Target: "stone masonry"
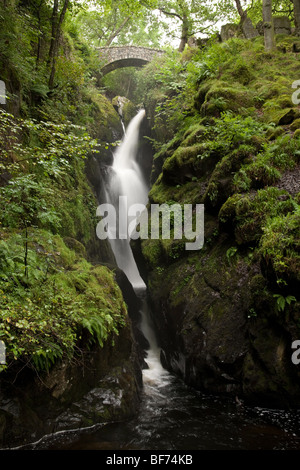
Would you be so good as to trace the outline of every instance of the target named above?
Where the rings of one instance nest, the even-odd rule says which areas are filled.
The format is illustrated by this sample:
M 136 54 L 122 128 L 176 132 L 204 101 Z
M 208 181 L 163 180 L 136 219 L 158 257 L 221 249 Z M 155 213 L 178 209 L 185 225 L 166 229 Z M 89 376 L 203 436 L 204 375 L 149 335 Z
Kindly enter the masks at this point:
M 103 66 L 101 69 L 102 74 L 104 75 L 118 68 L 126 67 L 131 66 L 137 67 L 141 67 L 152 60 L 156 56 L 164 54 L 164 51 L 156 49 L 136 46 L 112 46 L 99 48 L 98 49 L 100 57 L 103 61 Z

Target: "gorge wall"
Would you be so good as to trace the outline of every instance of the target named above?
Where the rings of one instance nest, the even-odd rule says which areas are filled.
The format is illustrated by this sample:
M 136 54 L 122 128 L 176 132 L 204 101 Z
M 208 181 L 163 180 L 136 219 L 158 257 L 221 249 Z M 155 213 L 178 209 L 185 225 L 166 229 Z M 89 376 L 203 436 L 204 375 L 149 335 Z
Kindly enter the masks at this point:
M 213 78 L 200 78 L 194 98 L 194 108 L 189 110 L 179 129 L 170 141 L 163 140 L 163 135 L 170 135 L 170 129 L 162 123 L 154 137 L 161 142 L 161 148 L 154 156 L 149 203 L 205 204 L 205 241 L 203 249 L 194 252 L 185 250 L 183 240 L 142 240 L 133 244 L 141 271 L 147 279 L 154 320 L 162 349 L 162 361 L 165 367 L 179 375 L 190 385 L 206 392 L 228 394 L 244 399 L 247 403 L 270 407 L 300 406 L 299 367 L 292 362 L 292 342 L 299 338 L 299 259 L 296 227 L 300 225 L 296 207 L 299 202 L 299 139 L 300 112 L 298 106 L 293 104 L 290 77 L 298 59 L 292 50 L 295 38 L 277 37 L 279 51 L 283 41 L 290 53 L 276 52 L 272 55 L 258 50 L 259 38 L 233 52 L 238 42 L 232 41 L 232 50 L 219 66 Z M 148 115 L 153 117 L 153 106 L 149 100 Z M 283 60 L 286 68 L 278 72 Z M 225 49 L 231 48 L 230 40 Z

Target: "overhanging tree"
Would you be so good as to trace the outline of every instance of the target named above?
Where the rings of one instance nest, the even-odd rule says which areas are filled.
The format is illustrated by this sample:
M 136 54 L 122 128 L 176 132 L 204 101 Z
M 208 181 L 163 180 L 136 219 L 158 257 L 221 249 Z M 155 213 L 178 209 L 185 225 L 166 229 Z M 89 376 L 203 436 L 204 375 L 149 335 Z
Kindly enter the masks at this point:
M 80 12 L 72 20 L 72 24 L 75 25 L 78 36 L 81 40 L 95 47 L 107 47 L 113 45 L 133 44 L 158 47 L 160 44 L 159 39 L 162 32 L 157 16 L 153 15 L 153 10 L 141 5 L 140 9 L 131 11 L 125 9 L 121 9 L 117 1 L 108 7 L 103 4 L 99 5 L 95 10 L 85 9 Z
M 232 7 L 230 3 L 222 1 L 194 0 L 173 0 L 163 1 L 157 0 L 156 7 L 161 13 L 170 18 L 174 18 L 178 20 L 180 24 L 181 35 L 180 36 L 180 42 L 178 50 L 182 52 L 190 37 L 196 36 L 198 34 L 203 34 L 212 31 L 217 22 L 232 13 Z

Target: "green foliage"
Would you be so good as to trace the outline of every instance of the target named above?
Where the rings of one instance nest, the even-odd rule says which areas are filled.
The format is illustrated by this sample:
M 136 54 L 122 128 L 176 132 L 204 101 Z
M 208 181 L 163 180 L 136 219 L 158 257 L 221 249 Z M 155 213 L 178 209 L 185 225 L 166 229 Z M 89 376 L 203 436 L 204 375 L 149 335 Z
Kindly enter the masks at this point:
M 36 181 L 36 177 L 33 173 L 11 179 L 7 186 L 0 188 L 0 200 L 4 208 L 0 216 L 0 220 L 3 226 L 16 228 L 18 227 L 23 228 L 35 225 L 52 227 L 56 231 L 60 225 L 60 220 L 57 213 L 53 207 L 49 207 L 47 203 L 47 199 L 49 195 L 53 196 L 53 191 L 51 187 L 47 187 Z
M 0 111 L 0 118 L 2 125 L 0 132 L 0 139 L 4 144 L 0 152 L 1 171 L 9 172 L 12 176 L 8 184 L 0 189 L 0 196 L 4 209 L 0 215 L 0 222 L 5 226 L 25 228 L 32 225 L 49 228 L 55 232 L 60 232 L 67 236 L 68 228 L 73 227 L 68 234 L 75 237 L 80 229 L 82 236 L 90 226 L 86 216 L 90 211 L 90 217 L 94 217 L 94 208 L 91 204 L 91 198 L 92 194 L 84 175 L 84 159 L 88 152 L 95 148 L 96 142 L 90 138 L 85 129 L 80 126 L 69 123 L 63 124 L 57 124 L 50 122 L 17 119 L 7 113 Z M 74 215 L 78 215 L 76 223 Z
M 31 89 L 41 81 L 41 76 L 35 68 L 35 59 L 31 45 L 37 42 L 38 31 L 32 23 L 36 21 L 24 12 L 23 8 L 16 8 L 13 2 L 5 2 L 5 6 L 1 2 L 0 29 L 0 61 L 1 79 L 8 82 L 11 81 L 15 84 L 16 89 L 8 89 L 8 103 L 13 104 L 17 99 L 16 93 L 19 87 L 24 95 L 28 95 Z
M 274 187 L 270 187 L 251 194 L 236 194 L 229 198 L 222 207 L 219 213 L 220 222 L 233 230 L 234 236 L 238 244 L 243 245 L 251 244 L 255 247 L 256 253 L 274 273 L 278 281 L 287 282 L 291 279 L 298 279 L 300 262 L 299 253 L 299 239 L 298 235 L 299 227 L 299 204 L 285 191 Z M 252 254 L 254 261 L 257 257 Z
M 8 231 L 3 234 L 7 239 L 0 242 L 1 269 L 0 274 L 0 336 L 7 346 L 7 361 L 9 366 L 15 360 L 22 360 L 38 369 L 48 369 L 55 361 L 64 356 L 75 361 L 76 353 L 80 354 L 79 340 L 84 337 L 86 330 L 90 335 L 89 343 L 92 339 L 101 345 L 113 334 L 118 334 L 118 329 L 124 325 L 126 320 L 126 310 L 120 290 L 115 284 L 112 272 L 101 266 L 95 268 L 67 248 L 59 237 L 45 231 L 40 231 L 33 234 L 28 255 L 30 269 L 29 284 L 22 283 L 22 238 L 17 234 L 9 237 Z M 68 264 L 73 257 L 72 265 Z
M 296 299 L 294 296 L 290 295 L 289 295 L 285 297 L 279 294 L 274 294 L 273 296 L 276 300 L 276 304 L 278 312 L 283 312 L 285 309 L 287 305 L 291 305 L 291 303 L 296 301 Z
M 236 80 L 238 81 L 242 80 L 243 84 L 247 84 L 252 76 L 251 71 L 247 62 L 242 55 L 247 47 L 247 45 L 243 39 L 237 38 L 233 38 L 223 43 L 211 43 L 208 49 L 201 50 L 194 56 L 192 61 L 188 68 L 192 76 L 189 80 L 194 80 L 198 85 L 205 80 L 224 76 L 224 80 L 228 81 L 228 74 L 231 78 L 231 82 Z
M 162 141 L 164 133 L 171 138 L 172 134 L 177 131 L 179 125 L 182 123 L 185 116 L 192 104 L 192 96 L 185 94 L 187 73 L 186 72 L 186 63 L 180 61 L 180 54 L 176 51 L 170 49 L 161 57 L 156 58 L 139 72 L 138 76 L 137 93 L 137 101 L 143 101 L 149 113 L 153 130 L 158 137 L 157 140 Z
M 140 72 L 139 70 L 133 67 L 127 67 L 125 68 L 117 69 L 104 76 L 102 79 L 103 86 L 109 91 L 110 96 L 124 96 L 130 100 L 136 103 L 136 89 L 138 81 L 138 77 Z
M 156 47 L 160 47 L 161 41 L 160 41 L 163 30 L 161 26 L 161 22 L 152 10 L 152 6 L 153 2 L 121 1 L 106 1 L 104 2 L 98 2 L 97 7 L 90 9 L 87 5 L 78 12 L 75 12 L 74 16 L 69 15 L 66 27 L 67 31 L 88 49 L 94 47 L 113 45 L 136 44 L 141 46 Z
M 238 251 L 238 248 L 236 247 L 230 247 L 226 252 L 226 256 L 229 263 L 230 265 L 232 261 L 236 256 Z
M 249 310 L 248 317 L 247 315 L 248 319 L 252 319 L 257 317 L 257 313 L 254 308 L 250 308 Z
M 247 144 L 251 143 L 251 139 L 258 134 L 259 135 L 263 134 L 267 131 L 268 127 L 250 116 L 246 116 L 236 115 L 231 111 L 221 112 L 221 116 L 219 119 L 215 119 L 214 127 L 214 131 L 218 139 L 227 144 L 228 148 L 235 146 L 240 143 Z
M 16 118 L 12 115 L 0 109 L 0 121 L 1 125 L 0 140 L 3 146 L 0 150 L 0 160 L 2 165 L 2 169 L 12 171 L 14 163 L 20 172 L 20 162 L 27 162 L 33 167 L 39 164 L 44 174 L 57 177 L 59 173 L 59 169 L 64 170 L 69 170 L 69 163 L 73 160 L 78 160 L 85 157 L 88 152 L 95 148 L 96 142 L 87 133 L 85 128 L 68 122 L 61 124 L 57 124 L 50 121 L 43 121 L 37 122 L 37 120 Z
M 83 348 L 93 339 L 101 345 L 124 325 L 126 311 L 121 294 L 117 288 L 112 275 L 106 268 L 94 268 L 66 247 L 61 238 L 53 233 L 76 238 L 88 243 L 94 235 L 96 202 L 84 174 L 84 157 L 95 148 L 95 142 L 82 127 L 69 122 L 59 123 L 17 118 L 1 110 L 0 140 L 1 144 L 0 157 L 1 173 L 10 175 L 8 183 L 0 188 L 1 212 L 0 219 L 0 335 L 7 345 L 8 367 L 17 359 L 39 370 L 49 369 L 54 362 L 63 357 L 74 361 L 80 352 L 80 341 L 84 341 Z
M 272 143 L 264 143 L 262 146 L 262 151 L 256 155 L 254 160 L 250 163 L 248 161 L 234 177 L 234 183 L 236 191 L 241 191 L 250 190 L 252 187 L 257 188 L 274 184 L 280 177 L 282 171 L 293 169 L 299 160 L 300 150 L 299 141 L 291 138 L 291 136 L 285 134 L 280 136 Z

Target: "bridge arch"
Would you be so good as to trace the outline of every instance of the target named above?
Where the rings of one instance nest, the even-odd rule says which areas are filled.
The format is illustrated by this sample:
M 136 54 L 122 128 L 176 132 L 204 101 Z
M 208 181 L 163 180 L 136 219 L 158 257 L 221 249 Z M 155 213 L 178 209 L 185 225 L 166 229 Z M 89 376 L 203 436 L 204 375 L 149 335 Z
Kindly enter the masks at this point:
M 129 67 L 141 67 L 151 61 L 155 56 L 159 56 L 164 54 L 165 52 L 161 50 L 157 49 L 143 47 L 137 46 L 110 46 L 108 47 L 98 48 L 100 59 L 104 62 L 100 72 L 104 75 L 118 68 Z

